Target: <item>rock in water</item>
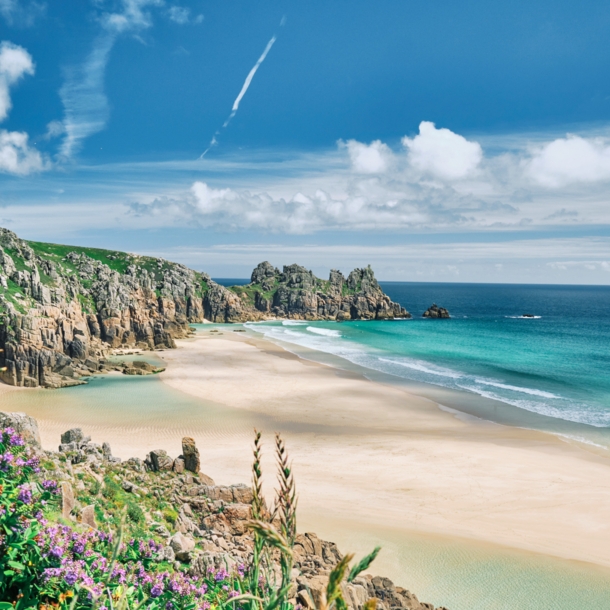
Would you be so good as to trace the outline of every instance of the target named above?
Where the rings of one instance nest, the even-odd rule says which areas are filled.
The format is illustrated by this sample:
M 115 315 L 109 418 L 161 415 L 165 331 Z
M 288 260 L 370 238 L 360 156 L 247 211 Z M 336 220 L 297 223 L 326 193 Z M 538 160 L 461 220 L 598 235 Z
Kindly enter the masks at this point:
M 437 305 L 433 304 L 432 306 L 425 311 L 422 317 L 426 318 L 441 319 L 447 319 L 451 317 L 448 310 Z
M 182 450 L 185 468 L 191 472 L 195 473 L 199 473 L 200 469 L 200 459 L 199 452 L 196 446 L 194 438 L 189 437 L 183 437 L 182 442 Z
M 25 439 L 26 443 L 33 445 L 39 450 L 41 447 L 41 439 L 36 420 L 24 413 L 18 412 L 10 413 L 0 412 L 0 427 L 11 427 Z

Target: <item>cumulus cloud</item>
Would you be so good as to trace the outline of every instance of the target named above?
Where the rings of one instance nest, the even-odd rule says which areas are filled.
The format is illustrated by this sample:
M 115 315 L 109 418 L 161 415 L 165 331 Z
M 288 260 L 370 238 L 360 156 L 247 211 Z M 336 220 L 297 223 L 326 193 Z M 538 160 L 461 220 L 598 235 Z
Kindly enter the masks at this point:
M 26 175 L 36 171 L 41 171 L 45 165 L 40 152 L 28 145 L 28 134 L 21 132 L 9 132 L 5 130 L 0 130 L 0 172 L 9 173 L 19 175 Z
M 385 172 L 388 168 L 391 162 L 392 154 L 390 148 L 379 140 L 375 140 L 368 145 L 354 140 L 350 140 L 345 144 L 350 158 L 352 168 L 356 173 L 371 174 L 376 174 Z
M 434 123 L 422 120 L 419 127 L 419 134 L 413 138 L 403 137 L 402 144 L 408 151 L 409 163 L 416 169 L 424 173 L 443 180 L 458 180 L 471 176 L 478 167 L 483 157 L 482 149 L 479 143 L 469 141 L 464 137 L 445 128 L 437 129 Z
M 568 135 L 567 137 L 556 139 L 533 151 L 531 159 L 525 162 L 526 170 L 533 180 L 546 187 L 557 188 L 576 183 L 590 183 L 610 180 L 610 145 L 607 140 L 600 138 L 591 138 L 587 139 L 576 135 Z
M 34 75 L 34 64 L 31 56 L 24 48 L 4 40 L 0 45 L 0 121 L 6 119 L 12 106 L 10 95 L 10 87 L 14 85 L 25 75 Z M 4 130 L 0 130 L 0 172 L 24 175 L 43 169 L 44 163 L 41 154 L 35 149 L 30 147 L 28 143 L 28 134 L 21 132 L 11 132 Z
M 152 25 L 152 18 L 150 13 L 147 9 L 152 6 L 163 6 L 163 0 L 122 0 L 121 5 L 121 10 L 117 12 L 104 13 L 101 19 L 103 26 L 108 32 L 119 34 L 129 31 L 148 28 Z
M 34 64 L 31 55 L 22 47 L 7 41 L 3 41 L 0 45 L 0 122 L 7 117 L 12 105 L 10 97 L 9 88 L 20 80 L 25 75 L 34 75 Z

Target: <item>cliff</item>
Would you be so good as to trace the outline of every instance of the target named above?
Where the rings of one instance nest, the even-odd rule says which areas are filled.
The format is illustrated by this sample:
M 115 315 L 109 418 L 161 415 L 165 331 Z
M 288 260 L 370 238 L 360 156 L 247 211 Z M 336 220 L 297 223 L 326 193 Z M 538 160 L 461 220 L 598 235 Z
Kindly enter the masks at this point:
M 175 339 L 189 336 L 191 323 L 208 321 L 225 323 L 287 317 L 314 320 L 385 319 L 410 315 L 382 292 L 370 268 L 353 270 L 346 280 L 339 271 L 332 271 L 328 281 L 323 281 L 299 265 L 285 266 L 282 272 L 263 262 L 253 271 L 251 284 L 228 289 L 213 282 L 208 275 L 166 260 L 113 251 L 25 241 L 6 229 L 0 229 L 0 380 L 12 385 L 31 387 L 62 387 L 81 383 L 80 378 L 105 369 L 109 350 L 120 347 L 147 349 L 175 348 Z
M 327 281 L 318 278 L 304 267 L 297 265 L 284 266 L 282 272 L 267 262 L 263 262 L 254 269 L 251 278 L 251 283 L 245 286 L 235 286 L 231 288 L 249 309 L 280 318 L 289 318 L 311 320 L 319 320 L 392 319 L 398 317 L 411 317 L 407 311 L 384 294 L 378 283 L 370 266 L 364 269 L 354 269 L 346 279 L 340 271 L 332 269 Z

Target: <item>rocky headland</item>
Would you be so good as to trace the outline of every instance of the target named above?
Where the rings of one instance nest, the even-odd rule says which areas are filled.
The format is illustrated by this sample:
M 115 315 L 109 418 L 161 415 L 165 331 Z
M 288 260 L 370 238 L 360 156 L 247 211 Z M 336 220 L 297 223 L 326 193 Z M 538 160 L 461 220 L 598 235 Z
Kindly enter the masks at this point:
M 37 454 L 42 465 L 41 479 L 57 481 L 60 494 L 57 518 L 77 529 L 88 528 L 110 531 L 121 521 L 120 513 L 126 509 L 128 518 L 122 525 L 129 535 L 154 540 L 157 550 L 153 558 L 163 569 L 170 564 L 175 572 L 197 578 L 221 569 L 231 573 L 252 563 L 254 538 L 250 524 L 256 509 L 256 489 L 243 485 L 220 486 L 201 471 L 201 456 L 192 438 L 182 438 L 182 454 L 174 459 L 163 449 L 151 450 L 144 459 L 136 457 L 123 461 L 113 456 L 109 443 L 95 444 L 77 428 L 62 433 L 58 452 L 42 450 L 36 420 L 22 413 L 0 413 L 0 430 L 9 428 L 18 433 Z M 311 610 L 322 608 L 330 573 L 344 557 L 335 544 L 319 539 L 315 533 L 298 533 L 292 548 L 293 563 L 289 601 L 293 606 Z M 340 587 L 349 610 L 363 610 L 368 600 L 375 598 L 378 610 L 435 610 L 435 605 L 420 602 L 414 594 L 383 577 L 364 574 L 350 582 L 346 581 Z M 276 522 L 269 512 L 270 523 Z
M 392 302 L 379 286 L 370 267 L 353 270 L 346 279 L 338 270 L 331 271 L 329 280 L 321 280 L 302 266 L 286 265 L 281 272 L 265 261 L 257 266 L 248 285 L 226 288 L 214 282 L 208 275 L 162 259 L 106 250 L 24 241 L 11 231 L 0 228 L 0 380 L 14 386 L 58 388 L 82 383 L 82 378 L 108 368 L 108 356 L 117 348 L 160 349 L 175 347 L 175 339 L 185 338 L 192 332 L 189 324 L 202 322 L 233 323 L 278 318 L 317 320 L 388 319 L 411 316 L 400 304 Z

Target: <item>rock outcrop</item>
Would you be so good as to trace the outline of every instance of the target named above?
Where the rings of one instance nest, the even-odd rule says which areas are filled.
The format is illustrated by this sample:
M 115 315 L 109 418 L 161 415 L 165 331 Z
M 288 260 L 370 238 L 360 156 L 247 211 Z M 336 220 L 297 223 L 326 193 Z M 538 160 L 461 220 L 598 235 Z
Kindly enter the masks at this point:
M 320 320 L 388 319 L 411 316 L 398 304 L 393 302 L 381 290 L 370 267 L 353 270 L 346 279 L 339 271 L 332 270 L 327 282 L 299 265 L 284 266 L 282 273 L 267 262 L 257 266 L 248 285 L 228 289 L 213 282 L 208 275 L 165 260 L 112 251 L 23 241 L 10 231 L 0 228 L 0 381 L 16 386 L 57 388 L 81 384 L 83 377 L 115 368 L 107 359 L 112 350 L 122 348 L 149 350 L 175 347 L 175 339 L 187 337 L 191 331 L 189 324 L 206 320 L 223 323 L 240 322 L 276 318 Z M 162 371 L 134 361 L 124 372 L 139 375 Z
M 390 299 L 380 287 L 370 266 L 363 269 L 354 269 L 346 279 L 340 271 L 331 270 L 328 281 L 319 279 L 309 270 L 296 264 L 285 266 L 281 272 L 266 261 L 254 268 L 251 278 L 251 283 L 245 286 L 236 286 L 231 289 L 240 297 L 247 316 L 253 316 L 252 310 L 268 317 L 288 318 L 310 320 L 378 320 L 411 317 L 404 308 Z
M 111 523 L 112 499 L 118 493 L 124 493 L 122 503 L 137 505 L 142 513 L 139 527 L 148 529 L 161 543 L 161 551 L 151 560 L 174 562 L 174 570 L 186 570 L 192 577 L 206 577 L 212 569 L 223 569 L 230 573 L 249 563 L 252 557 L 253 539 L 249 524 L 252 518 L 253 489 L 244 485 L 220 486 L 204 484 L 205 475 L 159 467 L 161 461 L 168 465 L 176 462 L 162 449 L 151 451 L 145 461 L 135 457 L 122 462 L 117 458 L 107 459 L 97 445 L 77 427 L 61 435 L 60 453 L 45 450 L 45 477 L 59 481 L 62 517 L 68 521 L 76 521 L 93 528 L 103 528 Z M 343 557 L 336 544 L 321 539 L 314 533 L 307 532 L 296 535 L 293 551 L 291 602 L 307 610 L 321 607 L 330 572 Z M 411 592 L 394 584 L 390 579 L 362 573 L 349 584 L 345 579 L 341 585 L 348 610 L 362 610 L 367 600 L 376 597 L 378 610 L 436 610 L 434 605 L 422 602 Z M 0 413 L 0 423 L 22 421 L 22 414 Z M 192 438 L 185 437 L 182 444 L 188 446 L 188 454 L 199 453 Z M 27 427 L 38 429 L 33 419 Z M 96 521 L 96 510 L 102 518 L 102 522 Z
M 440 307 L 434 304 L 427 309 L 424 313 L 422 317 L 426 318 L 439 319 L 447 319 L 451 317 L 448 310 L 444 308 Z

